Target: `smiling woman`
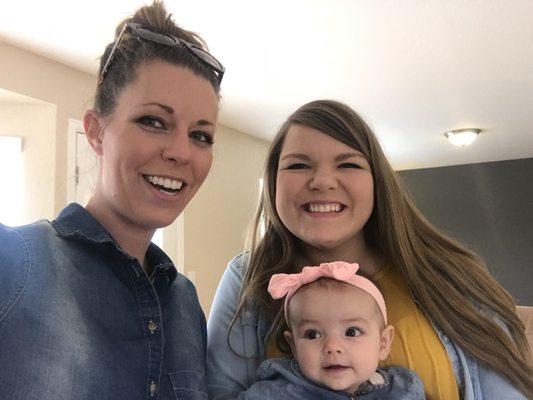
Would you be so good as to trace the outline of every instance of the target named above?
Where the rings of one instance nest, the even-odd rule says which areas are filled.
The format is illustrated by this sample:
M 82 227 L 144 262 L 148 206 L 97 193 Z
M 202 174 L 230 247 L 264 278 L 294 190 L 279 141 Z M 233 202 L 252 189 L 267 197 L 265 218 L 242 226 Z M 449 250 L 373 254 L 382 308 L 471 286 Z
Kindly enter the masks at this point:
M 401 366 L 415 371 L 421 378 L 427 398 L 434 399 L 496 400 L 533 398 L 533 373 L 523 325 L 516 314 L 514 300 L 492 277 L 479 257 L 431 225 L 417 209 L 396 177 L 372 131 L 359 115 L 349 107 L 336 101 L 320 100 L 305 104 L 289 116 L 272 142 L 265 164 L 264 183 L 249 251 L 231 260 L 216 293 L 208 324 L 208 350 L 207 363 L 212 399 L 236 398 L 256 381 L 258 369 L 270 357 L 295 355 L 285 340 L 287 328 L 283 315 L 283 304 L 268 297 L 267 287 L 272 275 L 300 272 L 305 266 L 340 261 L 359 264 L 361 273 L 371 277 L 381 291 L 388 306 L 388 318 L 401 340 L 393 341 L 390 354 L 380 362 L 382 367 Z M 341 309 L 330 295 L 334 310 Z
M 219 90 L 224 68 L 207 50 L 199 37 L 175 25 L 160 1 L 144 7 L 117 27 L 115 42 L 108 45 L 101 60 L 94 108 L 85 113 L 84 124 L 87 139 L 98 159 L 98 179 L 87 206 L 71 203 L 52 222 L 44 221 L 16 228 L 0 225 L 0 305 L 0 362 L 3 366 L 0 376 L 0 392 L 11 399 L 78 399 L 207 398 L 207 386 L 205 366 L 206 336 L 205 320 L 192 283 L 179 274 L 169 258 L 151 240 L 156 230 L 172 223 L 184 209 L 205 180 L 212 163 L 212 149 L 218 115 Z
M 300 238 L 306 247 L 326 252 L 328 248 L 335 248 L 339 255 L 353 252 L 353 242 L 361 242 L 363 233 L 362 229 L 370 217 L 373 207 L 373 181 L 371 168 L 362 153 L 312 128 L 300 125 L 293 125 L 288 130 L 280 157 L 276 185 L 276 208 L 286 227 Z
M 210 82 L 182 66 L 176 66 L 163 61 L 155 61 L 138 66 L 137 79 L 125 88 L 113 113 L 106 117 L 101 117 L 97 111 L 88 111 L 84 120 L 86 135 L 95 153 L 105 161 L 100 164 L 101 172 L 93 194 L 86 209 L 97 218 L 101 213 L 105 228 L 114 236 L 123 239 L 122 247 L 144 263 L 143 250 L 135 247 L 138 238 L 147 235 L 151 236 L 157 227 L 166 226 L 175 220 L 206 178 L 212 163 L 212 146 L 218 110 L 218 100 Z

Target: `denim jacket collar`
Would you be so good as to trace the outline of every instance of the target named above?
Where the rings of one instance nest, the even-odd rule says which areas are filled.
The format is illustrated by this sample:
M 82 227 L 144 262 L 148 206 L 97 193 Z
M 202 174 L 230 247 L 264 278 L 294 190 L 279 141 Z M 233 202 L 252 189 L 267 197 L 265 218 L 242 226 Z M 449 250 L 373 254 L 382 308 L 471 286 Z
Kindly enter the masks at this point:
M 61 237 L 73 237 L 78 239 L 96 244 L 109 243 L 117 243 L 105 229 L 85 208 L 80 205 L 75 203 L 71 203 L 65 208 L 64 208 L 56 219 L 52 221 L 52 224 Z
M 82 206 L 76 203 L 72 203 L 63 209 L 56 219 L 52 221 L 52 225 L 61 237 L 70 237 L 74 239 L 99 245 L 110 244 L 120 253 L 131 260 L 133 257 L 125 252 L 116 241 L 102 225 Z M 177 273 L 175 266 L 169 257 L 157 246 L 153 243 L 150 243 L 146 256 L 153 268 L 154 273 L 162 273 L 167 274 L 170 283 L 176 279 Z

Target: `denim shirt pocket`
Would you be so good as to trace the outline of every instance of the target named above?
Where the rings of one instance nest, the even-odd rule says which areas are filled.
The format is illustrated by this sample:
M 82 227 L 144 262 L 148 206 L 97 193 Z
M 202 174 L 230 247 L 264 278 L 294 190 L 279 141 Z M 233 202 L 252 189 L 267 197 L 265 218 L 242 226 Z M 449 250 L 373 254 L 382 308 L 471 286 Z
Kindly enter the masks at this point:
M 176 400 L 208 400 L 208 391 L 207 378 L 205 374 L 192 371 L 178 371 L 180 372 L 169 373 L 169 376 L 175 397 Z

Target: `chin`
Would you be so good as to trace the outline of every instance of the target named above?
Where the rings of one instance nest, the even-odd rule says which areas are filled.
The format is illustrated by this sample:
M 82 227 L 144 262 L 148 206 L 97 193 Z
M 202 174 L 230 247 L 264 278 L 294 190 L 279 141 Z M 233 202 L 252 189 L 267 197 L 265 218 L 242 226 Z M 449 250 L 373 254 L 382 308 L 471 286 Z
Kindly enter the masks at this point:
M 332 384 L 328 385 L 325 385 L 332 390 L 337 391 L 350 391 L 351 385 L 347 386 L 346 384 Z M 355 390 L 354 391 L 355 393 Z
M 331 238 L 322 238 L 324 239 L 316 238 L 312 238 L 314 239 L 309 239 L 307 240 L 303 239 L 304 242 L 320 250 L 332 250 L 338 247 L 341 242 L 339 241 L 331 240 Z
M 157 215 L 149 216 L 143 220 L 143 225 L 151 229 L 155 230 L 166 227 L 170 225 L 179 217 L 180 213 L 175 211 L 174 213 L 162 213 Z

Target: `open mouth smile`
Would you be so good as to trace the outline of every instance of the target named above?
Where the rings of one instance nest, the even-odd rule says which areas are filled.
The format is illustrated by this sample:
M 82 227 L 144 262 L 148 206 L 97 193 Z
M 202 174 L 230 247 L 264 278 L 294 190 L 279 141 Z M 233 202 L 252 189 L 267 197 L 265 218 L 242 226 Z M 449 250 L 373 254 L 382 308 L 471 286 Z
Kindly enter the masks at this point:
M 337 202 L 333 202 L 331 203 L 307 203 L 302 206 L 304 210 L 310 213 L 339 213 L 347 207 L 345 205 Z
M 164 177 L 152 175 L 143 175 L 143 178 L 154 187 L 160 191 L 166 194 L 175 194 L 181 191 L 181 190 L 188 185 L 183 181 Z

